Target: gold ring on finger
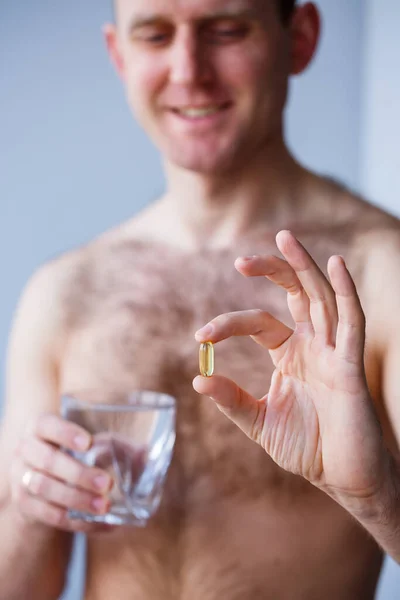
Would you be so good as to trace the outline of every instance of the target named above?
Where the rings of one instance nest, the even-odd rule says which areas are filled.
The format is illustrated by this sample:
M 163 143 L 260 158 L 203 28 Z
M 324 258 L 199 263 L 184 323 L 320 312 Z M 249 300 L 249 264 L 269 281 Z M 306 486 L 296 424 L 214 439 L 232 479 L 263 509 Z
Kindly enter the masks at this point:
M 22 477 L 22 485 L 29 491 L 30 491 L 30 487 L 33 476 L 33 471 L 29 469 L 25 471 Z

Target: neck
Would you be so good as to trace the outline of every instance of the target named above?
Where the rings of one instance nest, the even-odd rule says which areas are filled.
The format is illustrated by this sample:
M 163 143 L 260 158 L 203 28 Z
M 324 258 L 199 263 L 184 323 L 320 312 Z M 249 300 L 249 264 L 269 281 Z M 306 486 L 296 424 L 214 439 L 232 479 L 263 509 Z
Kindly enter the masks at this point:
M 284 143 L 280 141 L 261 151 L 234 171 L 221 174 L 201 174 L 188 171 L 168 163 L 166 165 L 168 192 L 161 202 L 176 225 L 180 235 L 192 240 L 192 245 L 204 245 L 204 240 L 211 246 L 226 246 L 258 225 L 268 223 L 275 230 L 292 221 L 298 209 L 299 185 L 304 172 L 289 153 Z

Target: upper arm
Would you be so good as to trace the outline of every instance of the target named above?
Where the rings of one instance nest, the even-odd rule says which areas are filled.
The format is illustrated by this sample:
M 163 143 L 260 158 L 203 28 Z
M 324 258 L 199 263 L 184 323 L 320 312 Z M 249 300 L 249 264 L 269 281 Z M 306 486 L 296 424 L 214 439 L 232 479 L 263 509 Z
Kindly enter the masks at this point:
M 54 271 L 55 266 L 45 266 L 34 275 L 24 291 L 16 311 L 8 346 L 6 373 L 5 408 L 1 425 L 0 444 L 0 470 L 7 469 L 13 453 L 29 422 L 44 412 L 53 412 L 58 410 L 59 395 L 58 376 L 58 368 L 63 335 L 62 329 L 61 308 L 58 304 L 57 278 Z M 0 476 L 0 492 L 2 483 L 9 478 Z
M 45 412 L 57 412 L 59 404 L 59 378 L 58 373 L 62 349 L 65 338 L 59 293 L 59 277 L 55 266 L 45 266 L 33 276 L 23 293 L 16 311 L 9 342 L 6 372 L 6 387 L 5 408 L 0 431 L 0 506 L 8 507 L 11 499 L 10 472 L 14 453 L 29 423 Z M 32 597 L 39 597 L 35 586 L 43 586 L 43 576 L 46 582 L 47 594 L 53 593 L 48 590 L 61 590 L 64 584 L 66 568 L 70 557 L 72 534 L 56 530 L 44 543 L 49 546 L 31 550 L 37 555 L 30 568 L 38 569 L 40 575 L 32 579 Z M 16 528 L 11 527 L 2 531 L 4 548 L 18 548 L 18 544 L 9 537 L 19 535 Z M 1 517 L 7 519 L 7 512 Z
M 383 391 L 384 401 L 389 420 L 397 443 L 397 454 L 400 450 L 400 327 L 397 327 L 397 340 L 393 339 L 389 341 L 384 359 L 383 368 Z
M 387 316 L 385 321 L 384 336 L 382 340 L 383 351 L 382 352 L 382 389 L 384 405 L 396 440 L 396 452 L 399 453 L 400 449 L 400 239 L 395 254 L 391 256 L 388 267 L 387 284 L 382 290 L 382 295 L 387 296 L 383 309 Z
M 377 241 L 377 247 L 370 254 L 365 276 L 367 280 L 368 294 L 367 304 L 368 308 L 367 317 L 371 319 L 370 327 L 372 342 L 376 346 L 380 364 L 380 393 L 384 415 L 388 419 L 393 439 L 389 441 L 393 451 L 398 452 L 400 448 L 400 231 L 389 232 L 387 236 L 381 235 Z

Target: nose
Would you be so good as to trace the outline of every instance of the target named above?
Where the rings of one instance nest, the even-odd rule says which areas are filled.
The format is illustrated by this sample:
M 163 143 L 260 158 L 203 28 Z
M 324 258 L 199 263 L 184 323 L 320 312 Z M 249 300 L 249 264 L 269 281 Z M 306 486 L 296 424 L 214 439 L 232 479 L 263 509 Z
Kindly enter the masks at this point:
M 171 49 L 170 64 L 170 80 L 172 83 L 189 86 L 198 83 L 205 83 L 210 79 L 211 71 L 209 63 L 207 59 L 206 53 L 202 47 L 199 39 L 197 39 L 195 32 L 187 29 L 177 33 Z

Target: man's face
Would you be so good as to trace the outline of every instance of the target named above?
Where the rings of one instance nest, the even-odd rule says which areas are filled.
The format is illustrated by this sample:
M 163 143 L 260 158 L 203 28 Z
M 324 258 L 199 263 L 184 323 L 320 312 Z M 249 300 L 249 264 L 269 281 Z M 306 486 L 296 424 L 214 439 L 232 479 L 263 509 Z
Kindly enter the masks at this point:
M 288 32 L 281 23 L 275 0 L 159 0 L 117 0 L 117 50 L 120 60 L 120 71 L 124 80 L 130 105 L 139 122 L 148 133 L 168 161 L 187 169 L 204 173 L 216 173 L 231 169 L 247 160 L 269 139 L 280 135 L 283 109 L 285 102 L 290 59 L 290 41 Z

